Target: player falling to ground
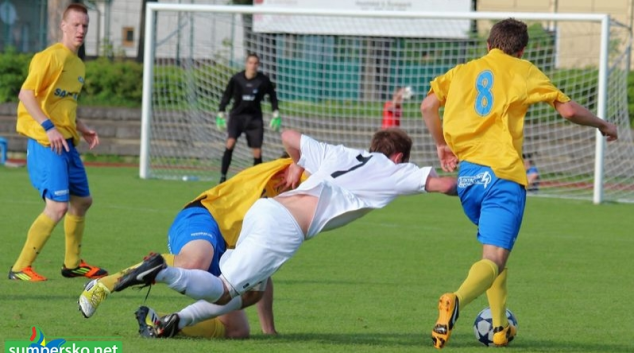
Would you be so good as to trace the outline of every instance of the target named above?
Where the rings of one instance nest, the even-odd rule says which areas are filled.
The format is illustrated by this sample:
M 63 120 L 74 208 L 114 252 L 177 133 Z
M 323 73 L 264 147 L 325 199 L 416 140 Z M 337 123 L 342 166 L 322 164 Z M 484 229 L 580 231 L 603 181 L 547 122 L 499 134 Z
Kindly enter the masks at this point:
M 245 215 L 243 227 L 234 251 L 220 266 L 222 275 L 218 277 L 202 271 L 197 272 L 165 266 L 165 261 L 160 255 L 152 256 L 134 271 L 122 278 L 114 290 L 122 290 L 130 286 L 158 282 L 167 283 L 170 287 L 195 299 L 203 299 L 197 307 L 190 306 L 176 313 L 162 317 L 154 329 L 157 337 L 170 337 L 180 330 L 197 322 L 220 315 L 234 307 L 243 307 L 244 293 L 269 277 L 294 255 L 301 245 L 321 232 L 341 227 L 363 216 L 372 210 L 386 206 L 398 196 L 431 192 L 455 193 L 455 177 L 437 177 L 432 167 L 420 168 L 408 162 L 412 141 L 403 130 L 392 128 L 375 133 L 370 146 L 370 152 L 323 143 L 291 130 L 283 131 L 282 140 L 288 153 L 310 176 L 297 189 L 283 193 L 276 197 L 258 200 Z
M 516 329 L 509 325 L 505 314 L 507 294 L 507 274 L 506 263 L 518 235 L 525 208 L 527 178 L 522 159 L 522 151 L 524 118 L 529 106 L 541 102 L 549 103 L 567 120 L 580 125 L 595 127 L 610 141 L 617 139 L 616 126 L 597 117 L 587 109 L 572 101 L 551 83 L 549 79 L 533 64 L 521 58 L 528 41 L 527 26 L 523 23 L 512 18 L 494 24 L 487 41 L 489 52 L 481 58 L 459 65 L 433 80 L 429 93 L 420 106 L 423 118 L 435 141 L 442 168 L 446 171 L 454 171 L 459 162 L 458 192 L 464 211 L 470 220 L 478 226 L 477 239 L 483 246 L 482 259 L 472 265 L 467 277 L 457 291 L 441 295 L 439 303 L 439 317 L 432 331 L 432 338 L 436 348 L 442 348 L 447 342 L 461 309 L 486 291 L 495 329 L 493 341 L 496 346 L 505 346 L 515 337 Z M 438 116 L 441 105 L 445 107 L 443 120 Z
M 292 163 L 291 158 L 283 158 L 246 169 L 226 182 L 203 192 L 180 211 L 173 222 L 168 233 L 168 246 L 170 254 L 163 255 L 169 265 L 185 269 L 198 269 L 216 276 L 220 275 L 219 263 L 225 252 L 234 248 L 241 230 L 245 212 L 261 197 L 274 197 L 283 191 L 297 186 L 295 179 L 291 180 L 287 178 L 289 172 L 298 167 Z M 237 338 L 245 338 L 249 336 L 249 326 L 246 315 L 238 306 L 234 310 L 213 320 L 204 321 L 182 332 L 189 336 Z M 120 277 L 139 264 L 112 275 L 89 282 L 79 298 L 79 309 L 86 318 L 92 317 L 100 305 L 113 290 Z M 262 329 L 265 334 L 276 334 L 272 307 L 273 287 L 271 279 L 247 292 L 244 306 L 258 302 L 258 312 Z M 144 322 L 150 314 L 147 308 L 141 308 L 137 314 L 140 321 Z
M 32 265 L 60 220 L 64 217 L 65 243 L 65 256 L 61 272 L 64 277 L 82 277 L 97 278 L 108 274 L 105 270 L 85 263 L 80 257 L 86 213 L 92 203 L 86 172 L 76 147 L 83 136 L 91 149 L 99 144 L 98 134 L 76 117 L 78 96 L 84 83 L 85 65 L 76 54 L 83 43 L 88 30 L 89 20 L 87 10 L 82 4 L 71 4 L 64 11 L 61 26 L 63 34 L 62 40 L 34 56 L 30 64 L 28 75 L 20 90 L 18 110 L 17 131 L 28 138 L 27 153 L 27 164 L 31 182 L 45 202 L 45 208 L 30 227 L 24 247 L 9 273 L 9 279 L 28 281 L 45 281 L 45 277 L 35 272 Z
M 226 148 L 222 159 L 220 183 L 225 182 L 231 162 L 233 152 L 237 139 L 245 132 L 248 146 L 253 150 L 254 166 L 262 162 L 261 151 L 264 135 L 264 126 L 261 105 L 265 95 L 269 95 L 272 111 L 272 118 L 269 126 L 278 132 L 281 125 L 281 120 L 276 92 L 273 84 L 265 74 L 257 71 L 260 63 L 259 58 L 256 54 L 248 54 L 246 61 L 246 66 L 244 70 L 232 76 L 227 85 L 219 105 L 219 112 L 216 118 L 217 128 L 222 131 L 227 130 Z M 233 106 L 229 115 L 228 126 L 225 117 L 225 108 L 233 98 Z

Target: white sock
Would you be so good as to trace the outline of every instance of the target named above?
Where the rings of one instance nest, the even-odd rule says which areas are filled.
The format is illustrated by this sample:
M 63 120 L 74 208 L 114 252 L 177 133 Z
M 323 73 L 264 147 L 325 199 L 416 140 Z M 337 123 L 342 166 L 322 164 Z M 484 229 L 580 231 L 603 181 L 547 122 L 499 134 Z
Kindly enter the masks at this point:
M 197 269 L 184 269 L 173 267 L 169 267 L 159 272 L 155 281 L 164 283 L 173 289 L 194 299 L 202 299 L 211 303 L 216 301 L 221 297 L 224 292 L 223 281 L 216 277 L 209 272 Z
M 204 300 L 200 300 L 178 312 L 179 319 L 179 329 L 183 329 L 184 327 L 193 325 L 199 322 L 217 317 L 241 308 L 242 304 L 241 296 L 237 296 L 230 301 L 225 305 L 217 305 Z

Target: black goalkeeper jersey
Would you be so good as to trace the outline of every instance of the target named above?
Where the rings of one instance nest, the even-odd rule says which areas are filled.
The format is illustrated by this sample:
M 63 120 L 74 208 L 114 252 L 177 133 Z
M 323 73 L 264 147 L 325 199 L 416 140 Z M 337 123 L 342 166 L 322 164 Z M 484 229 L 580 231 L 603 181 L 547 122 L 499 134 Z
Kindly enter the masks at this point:
M 224 112 L 226 107 L 233 97 L 233 106 L 230 112 L 230 116 L 249 115 L 262 118 L 261 102 L 266 94 L 268 94 L 273 111 L 278 110 L 278 102 L 275 90 L 273 85 L 269 78 L 261 72 L 257 72 L 256 76 L 251 79 L 247 79 L 245 75 L 245 71 L 241 71 L 233 76 L 229 81 L 221 99 L 219 107 L 219 111 Z

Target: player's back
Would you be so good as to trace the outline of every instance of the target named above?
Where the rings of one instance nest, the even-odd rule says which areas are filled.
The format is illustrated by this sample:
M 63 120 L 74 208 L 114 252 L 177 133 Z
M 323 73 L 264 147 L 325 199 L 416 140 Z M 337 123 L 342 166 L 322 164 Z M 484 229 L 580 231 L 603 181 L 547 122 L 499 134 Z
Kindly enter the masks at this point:
M 542 101 L 551 102 L 557 99 L 565 99 L 542 72 L 529 62 L 506 54 L 498 49 L 492 49 L 486 56 L 458 66 L 432 82 L 432 89 L 444 104 L 443 131 L 445 139 L 459 160 L 492 167 L 498 177 L 525 183 L 524 169 L 520 158 L 523 139 L 524 117 L 530 105 Z
M 302 135 L 301 157 L 299 163 L 311 176 L 295 190 L 281 194 L 280 198 L 300 194 L 307 194 L 319 198 L 313 219 L 306 235 L 307 239 L 322 231 L 333 229 L 344 225 L 364 215 L 373 209 L 384 207 L 397 196 L 424 192 L 425 181 L 432 168 L 428 167 L 422 169 L 411 163 L 395 163 L 383 154 L 348 148 L 340 145 L 336 146 L 318 142 L 309 137 Z

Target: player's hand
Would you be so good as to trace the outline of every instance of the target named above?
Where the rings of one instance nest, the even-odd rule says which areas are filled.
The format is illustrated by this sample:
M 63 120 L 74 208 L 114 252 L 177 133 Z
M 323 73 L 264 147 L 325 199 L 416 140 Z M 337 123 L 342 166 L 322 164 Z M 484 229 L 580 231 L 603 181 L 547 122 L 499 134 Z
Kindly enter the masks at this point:
M 277 191 L 278 189 L 280 193 L 292 189 L 294 189 L 300 184 L 302 175 L 304 172 L 304 168 L 300 167 L 296 163 L 292 163 L 284 172 L 283 176 L 278 184 L 274 186 Z
M 606 122 L 605 126 L 599 128 L 600 131 L 603 136 L 607 136 L 607 141 L 613 141 L 618 139 L 618 133 L 616 125 L 612 123 Z
M 270 128 L 271 128 L 277 132 L 280 130 L 281 126 L 281 118 L 279 112 L 280 111 L 274 110 L 272 114 L 272 118 L 270 122 Z
M 225 131 L 226 129 L 226 122 L 225 113 L 223 112 L 218 112 L 218 114 L 216 116 L 216 126 L 217 130 L 221 131 Z
M 86 130 L 81 132 L 84 139 L 89 145 L 89 149 L 92 149 L 100 143 L 99 138 L 97 132 L 91 129 Z
M 403 100 L 408 100 L 412 98 L 414 94 L 414 93 L 411 86 L 408 86 L 403 89 L 402 96 Z
M 67 141 L 63 136 L 56 128 L 52 128 L 46 132 L 50 145 L 52 151 L 57 154 L 61 154 L 63 148 L 67 152 L 69 151 L 69 147 Z
M 437 153 L 439 157 L 441 163 L 441 167 L 443 171 L 448 172 L 453 172 L 456 168 L 458 164 L 458 160 L 451 150 L 448 145 L 437 145 Z

